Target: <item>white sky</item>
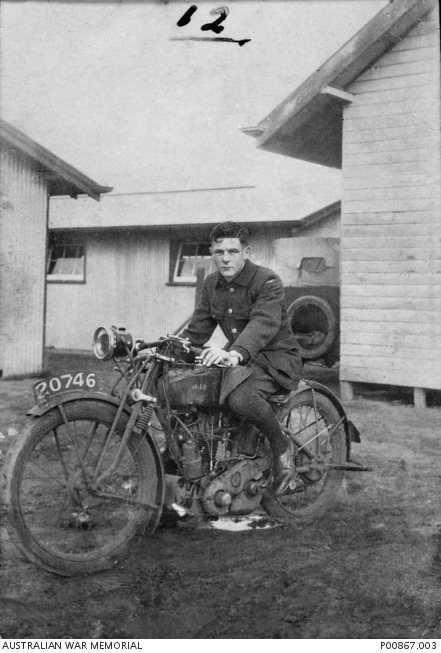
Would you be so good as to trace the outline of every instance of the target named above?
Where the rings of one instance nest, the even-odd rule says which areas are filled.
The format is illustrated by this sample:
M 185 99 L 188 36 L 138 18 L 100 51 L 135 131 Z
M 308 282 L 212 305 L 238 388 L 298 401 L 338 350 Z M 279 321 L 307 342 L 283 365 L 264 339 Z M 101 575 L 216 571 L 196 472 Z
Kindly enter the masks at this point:
M 1 1 L 1 110 L 4 118 L 99 183 L 113 186 L 116 193 L 253 185 L 293 198 L 305 213 L 338 198 L 340 173 L 256 149 L 255 140 L 242 134 L 238 127 L 255 125 L 379 11 L 387 0 L 271 0 L 229 0 L 230 13 L 221 36 L 252 39 L 247 45 L 170 41 L 175 36 L 216 36 L 211 32 L 200 32 L 200 25 L 213 19 L 208 12 L 222 3 L 201 1 L 189 25 L 181 29 L 175 24 L 192 2 L 147 2 L 59 3 L 51 1 L 11 2 Z

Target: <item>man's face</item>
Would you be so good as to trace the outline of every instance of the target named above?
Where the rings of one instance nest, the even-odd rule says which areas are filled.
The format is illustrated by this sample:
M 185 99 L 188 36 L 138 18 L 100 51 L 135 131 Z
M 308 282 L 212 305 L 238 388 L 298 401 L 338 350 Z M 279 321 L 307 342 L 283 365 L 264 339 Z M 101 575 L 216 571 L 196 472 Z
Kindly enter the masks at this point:
M 242 269 L 246 260 L 249 256 L 249 246 L 244 247 L 240 242 L 239 238 L 224 238 L 217 241 L 213 241 L 211 245 L 211 252 L 216 266 L 220 274 L 228 281 L 234 278 Z

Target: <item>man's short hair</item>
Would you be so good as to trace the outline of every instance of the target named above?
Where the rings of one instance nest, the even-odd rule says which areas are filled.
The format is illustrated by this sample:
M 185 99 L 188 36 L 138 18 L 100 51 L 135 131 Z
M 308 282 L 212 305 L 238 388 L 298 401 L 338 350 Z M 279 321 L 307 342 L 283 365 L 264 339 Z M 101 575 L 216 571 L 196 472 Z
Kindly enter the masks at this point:
M 243 224 L 229 221 L 217 225 L 210 231 L 210 242 L 214 242 L 226 238 L 238 238 L 243 246 L 247 246 L 250 236 L 250 231 Z

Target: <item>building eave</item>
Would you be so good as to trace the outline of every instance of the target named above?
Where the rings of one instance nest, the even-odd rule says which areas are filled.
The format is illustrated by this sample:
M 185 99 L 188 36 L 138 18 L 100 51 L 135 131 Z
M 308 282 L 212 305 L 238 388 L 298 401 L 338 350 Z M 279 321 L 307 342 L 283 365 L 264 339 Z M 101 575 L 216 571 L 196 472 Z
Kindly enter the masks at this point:
M 262 149 L 318 164 L 341 169 L 342 163 L 342 128 L 343 106 L 352 99 L 345 89 L 384 54 L 397 44 L 423 17 L 437 6 L 436 0 L 396 0 L 385 7 L 323 65 L 256 126 L 243 128 L 243 132 L 256 138 L 257 146 Z
M 312 213 L 297 221 L 296 222 L 293 228 L 293 233 L 295 233 L 333 216 L 341 214 L 341 200 L 332 203 Z
M 74 197 L 81 195 L 88 195 L 99 202 L 101 194 L 110 192 L 113 188 L 100 185 L 26 135 L 21 130 L 3 120 L 0 120 L 0 142 L 16 150 L 34 162 L 38 170 L 42 172 L 47 180 L 49 195 L 67 195 Z

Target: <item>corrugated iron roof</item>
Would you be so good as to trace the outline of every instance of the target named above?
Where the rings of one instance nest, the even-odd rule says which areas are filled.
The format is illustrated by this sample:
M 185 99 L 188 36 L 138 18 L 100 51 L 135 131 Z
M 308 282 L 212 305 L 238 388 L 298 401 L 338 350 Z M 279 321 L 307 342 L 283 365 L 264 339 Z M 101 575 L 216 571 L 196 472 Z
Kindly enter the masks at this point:
M 295 229 L 296 231 L 310 226 L 320 221 L 335 215 L 341 213 L 341 200 L 336 201 L 324 207 L 319 210 L 312 213 L 299 220 L 295 224 Z
M 0 119 L 0 144 L 16 150 L 33 161 L 44 174 L 48 182 L 49 195 L 67 195 L 74 197 L 85 194 L 99 201 L 101 194 L 110 192 L 113 188 L 100 185 L 54 154 L 45 148 L 14 126 Z
M 291 196 L 280 197 L 276 203 L 265 188 L 245 187 L 231 188 L 201 189 L 188 191 L 152 193 L 116 194 L 106 195 L 100 203 L 91 202 L 89 198 L 80 198 L 74 203 L 60 198 L 51 202 L 49 217 L 49 228 L 57 229 L 135 228 L 139 227 L 154 228 L 183 227 L 208 226 L 228 220 L 244 222 L 250 225 L 255 224 L 278 226 L 297 223 L 307 212 L 307 202 L 294 201 Z

